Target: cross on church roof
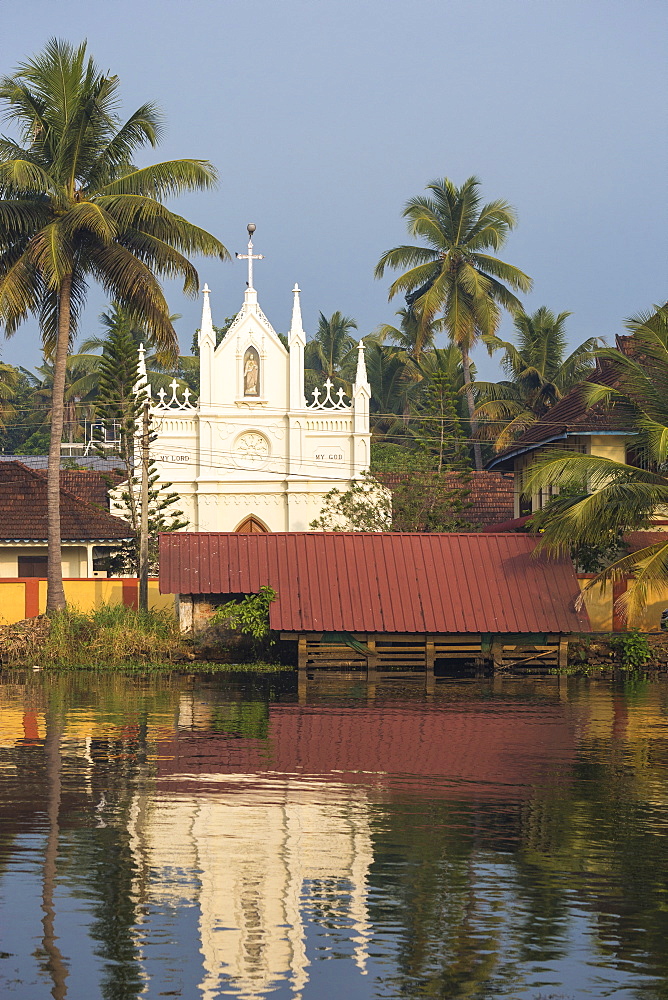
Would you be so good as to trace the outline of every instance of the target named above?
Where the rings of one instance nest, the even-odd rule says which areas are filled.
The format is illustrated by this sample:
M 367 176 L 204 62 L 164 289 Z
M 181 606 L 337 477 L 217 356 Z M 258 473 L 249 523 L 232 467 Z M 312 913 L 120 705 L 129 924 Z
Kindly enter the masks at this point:
M 235 255 L 237 259 L 244 259 L 248 260 L 248 288 L 253 290 L 253 261 L 265 259 L 263 255 L 253 255 L 253 247 L 252 236 L 256 229 L 256 225 L 251 223 L 246 227 L 249 235 L 248 248 L 248 254 L 242 254 L 236 253 Z

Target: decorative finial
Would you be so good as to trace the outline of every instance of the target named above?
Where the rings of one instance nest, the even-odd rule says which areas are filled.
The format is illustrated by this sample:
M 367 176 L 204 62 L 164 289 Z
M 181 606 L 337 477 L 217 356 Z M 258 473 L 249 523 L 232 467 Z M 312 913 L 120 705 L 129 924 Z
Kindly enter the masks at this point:
M 247 226 L 247 230 L 249 235 L 248 248 L 248 254 L 242 254 L 236 253 L 235 255 L 237 259 L 244 259 L 248 260 L 248 280 L 247 285 L 250 290 L 254 289 L 253 282 L 253 260 L 260 260 L 264 259 L 264 255 L 253 255 L 253 247 L 252 236 L 256 229 L 256 225 L 250 222 Z

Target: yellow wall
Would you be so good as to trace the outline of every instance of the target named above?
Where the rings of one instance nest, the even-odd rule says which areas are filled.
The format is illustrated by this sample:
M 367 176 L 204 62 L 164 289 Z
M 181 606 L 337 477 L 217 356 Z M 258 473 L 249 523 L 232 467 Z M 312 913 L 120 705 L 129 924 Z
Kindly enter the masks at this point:
M 622 435 L 593 435 L 589 437 L 590 449 L 590 454 L 600 457 L 607 458 L 622 463 L 626 463 L 626 447 L 629 437 Z
M 25 607 L 25 587 L 23 583 L 17 582 L 0 582 L 0 622 L 4 623 L 12 623 L 21 620 L 25 617 L 24 611 Z
M 97 609 L 104 603 L 123 604 L 122 579 L 84 579 L 82 580 L 66 580 L 64 584 L 65 596 L 68 604 L 83 612 L 87 612 Z
M 587 592 L 585 599 L 585 604 L 593 631 L 611 631 L 613 619 L 613 595 L 612 586 L 608 585 L 603 593 L 601 586 L 597 585 Z M 643 631 L 659 630 L 661 613 L 668 607 L 668 587 L 664 593 L 649 604 L 643 617 L 639 620 L 629 622 L 631 626 L 636 626 Z M 582 578 L 579 582 L 581 592 L 589 581 Z
M 87 613 L 100 607 L 104 603 L 123 604 L 123 579 L 113 578 L 111 579 L 64 579 L 64 586 L 66 599 L 69 605 Z M 25 583 L 21 581 L 12 581 L 0 579 L 0 624 L 11 624 L 25 619 Z M 174 595 L 160 594 L 158 579 L 149 580 L 149 607 L 156 609 L 166 609 L 174 612 L 175 604 Z M 39 580 L 39 612 L 44 613 L 46 606 L 47 585 L 45 580 Z
M 585 605 L 593 631 L 611 631 L 612 627 L 613 609 L 612 586 L 608 586 L 603 594 L 600 586 L 596 586 L 585 594 Z M 582 579 L 578 581 L 581 592 L 590 580 Z

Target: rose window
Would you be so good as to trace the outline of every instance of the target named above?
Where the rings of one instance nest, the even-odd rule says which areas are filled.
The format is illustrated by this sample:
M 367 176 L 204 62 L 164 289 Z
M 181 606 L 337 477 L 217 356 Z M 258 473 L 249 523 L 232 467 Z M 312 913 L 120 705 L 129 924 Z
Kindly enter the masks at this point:
M 249 468 L 257 467 L 265 462 L 269 454 L 269 444 L 266 438 L 261 434 L 257 432 L 246 432 L 240 436 L 236 443 L 235 450 L 238 463 L 243 466 Z

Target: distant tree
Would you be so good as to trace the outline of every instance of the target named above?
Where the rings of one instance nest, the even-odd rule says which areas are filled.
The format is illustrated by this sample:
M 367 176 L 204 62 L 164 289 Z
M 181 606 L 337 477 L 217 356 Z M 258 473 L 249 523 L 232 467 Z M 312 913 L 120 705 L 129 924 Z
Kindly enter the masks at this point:
M 516 437 L 542 416 L 577 384 L 589 376 L 594 370 L 596 361 L 595 352 L 602 342 L 596 337 L 587 339 L 566 356 L 567 345 L 565 323 L 570 313 L 564 312 L 556 315 L 544 305 L 530 315 L 520 311 L 513 319 L 518 336 L 518 345 L 493 337 L 486 338 L 486 344 L 491 351 L 504 350 L 500 365 L 509 378 L 498 383 L 476 382 L 479 399 L 474 416 L 479 423 L 479 435 L 484 440 L 492 440 L 496 451 L 503 450 Z
M 423 240 L 424 246 L 397 246 L 382 255 L 375 270 L 376 278 L 382 277 L 388 267 L 393 269 L 408 268 L 390 287 L 389 298 L 404 292 L 408 307 L 417 309 L 423 321 L 431 321 L 441 316 L 448 335 L 461 351 L 471 427 L 475 430 L 475 400 L 471 386 L 470 353 L 480 337 L 493 335 L 498 327 L 502 307 L 514 313 L 522 307 L 512 290 L 529 291 L 532 280 L 519 269 L 485 251 L 499 251 L 516 222 L 515 212 L 507 202 L 498 200 L 482 205 L 479 193 L 480 181 L 471 176 L 459 188 L 448 178 L 433 181 L 426 187 L 432 194 L 409 199 L 403 213 L 411 236 Z M 482 452 L 478 443 L 474 445 L 476 469 L 482 468 Z
M 16 409 L 12 402 L 15 398 L 21 382 L 21 374 L 18 369 L 10 365 L 0 363 L 0 436 L 6 431 L 8 422 L 16 415 Z
M 336 311 L 328 319 L 321 311 L 317 330 L 313 338 L 307 342 L 304 355 L 305 361 L 306 394 L 308 399 L 311 389 L 322 384 L 328 377 L 337 386 L 342 386 L 349 394 L 357 360 L 356 348 L 357 344 L 350 332 L 358 328 L 355 320 Z
M 558 494 L 539 512 L 532 517 L 532 525 L 541 532 L 539 547 L 553 554 L 566 554 L 578 550 L 599 552 L 614 551 L 625 531 L 651 528 L 653 519 L 668 508 L 668 304 L 629 321 L 630 337 L 626 338 L 625 350 L 603 349 L 598 354 L 614 375 L 614 386 L 590 383 L 584 389 L 588 404 L 613 406 L 638 429 L 633 452 L 624 463 L 600 456 L 566 452 L 547 454 L 535 464 L 526 484 L 528 494 L 546 488 L 558 489 Z M 649 601 L 664 597 L 668 583 L 668 535 L 667 540 L 654 543 L 614 560 L 585 589 L 601 584 L 606 585 L 632 577 L 634 582 L 624 597 L 624 610 L 629 620 L 640 619 Z
M 414 439 L 421 449 L 434 457 L 436 472 L 441 473 L 444 469 L 470 471 L 469 444 L 467 437 L 463 433 L 457 409 L 458 397 L 446 372 L 436 372 L 430 378 L 413 413 L 417 419 L 411 421 L 409 429 Z
M 433 349 L 436 333 L 443 328 L 443 319 L 425 318 L 416 306 L 399 309 L 396 314 L 400 319 L 399 327 L 388 324 L 382 324 L 375 333 L 383 339 L 388 338 L 401 348 L 410 359 L 419 363 L 424 352 Z
M 433 456 L 419 448 L 413 449 L 386 444 L 373 446 L 374 460 L 371 470 L 347 490 L 332 489 L 325 497 L 320 516 L 309 524 L 313 530 L 336 531 L 434 532 L 471 530 L 471 522 L 464 515 L 470 508 L 470 479 L 465 470 L 451 472 L 449 479 L 437 471 Z
M 226 335 L 229 329 L 236 318 L 236 314 L 224 319 L 222 326 L 213 326 L 216 342 L 216 347 L 218 347 Z M 199 342 L 200 330 L 198 327 L 193 334 L 191 345 L 191 355 L 199 357 Z
M 370 411 L 370 423 L 373 435 L 376 440 L 388 435 L 393 438 L 405 436 L 406 431 L 404 419 L 408 411 L 407 395 L 411 384 L 407 371 L 407 354 L 401 347 L 382 343 L 382 335 L 377 333 L 365 338 L 365 360 L 368 378 L 371 390 Z
M 309 526 L 312 530 L 333 531 L 355 531 L 378 532 L 390 530 L 392 518 L 392 506 L 389 492 L 382 487 L 376 479 L 367 472 L 358 480 L 352 483 L 348 490 L 333 489 L 324 496 L 324 502 L 319 517 L 311 522 Z
M 131 331 L 127 316 L 118 310 L 115 315 L 118 321 L 109 326 L 98 365 L 98 387 L 95 408 L 99 424 L 105 431 L 103 438 L 105 446 L 100 453 L 109 455 L 113 453 L 106 446 L 109 431 L 113 428 L 115 433 L 116 447 L 113 451 L 122 459 L 127 478 L 131 479 L 134 473 L 135 457 L 136 422 L 139 418 L 143 395 L 135 391 L 139 378 L 139 360 L 135 338 Z

